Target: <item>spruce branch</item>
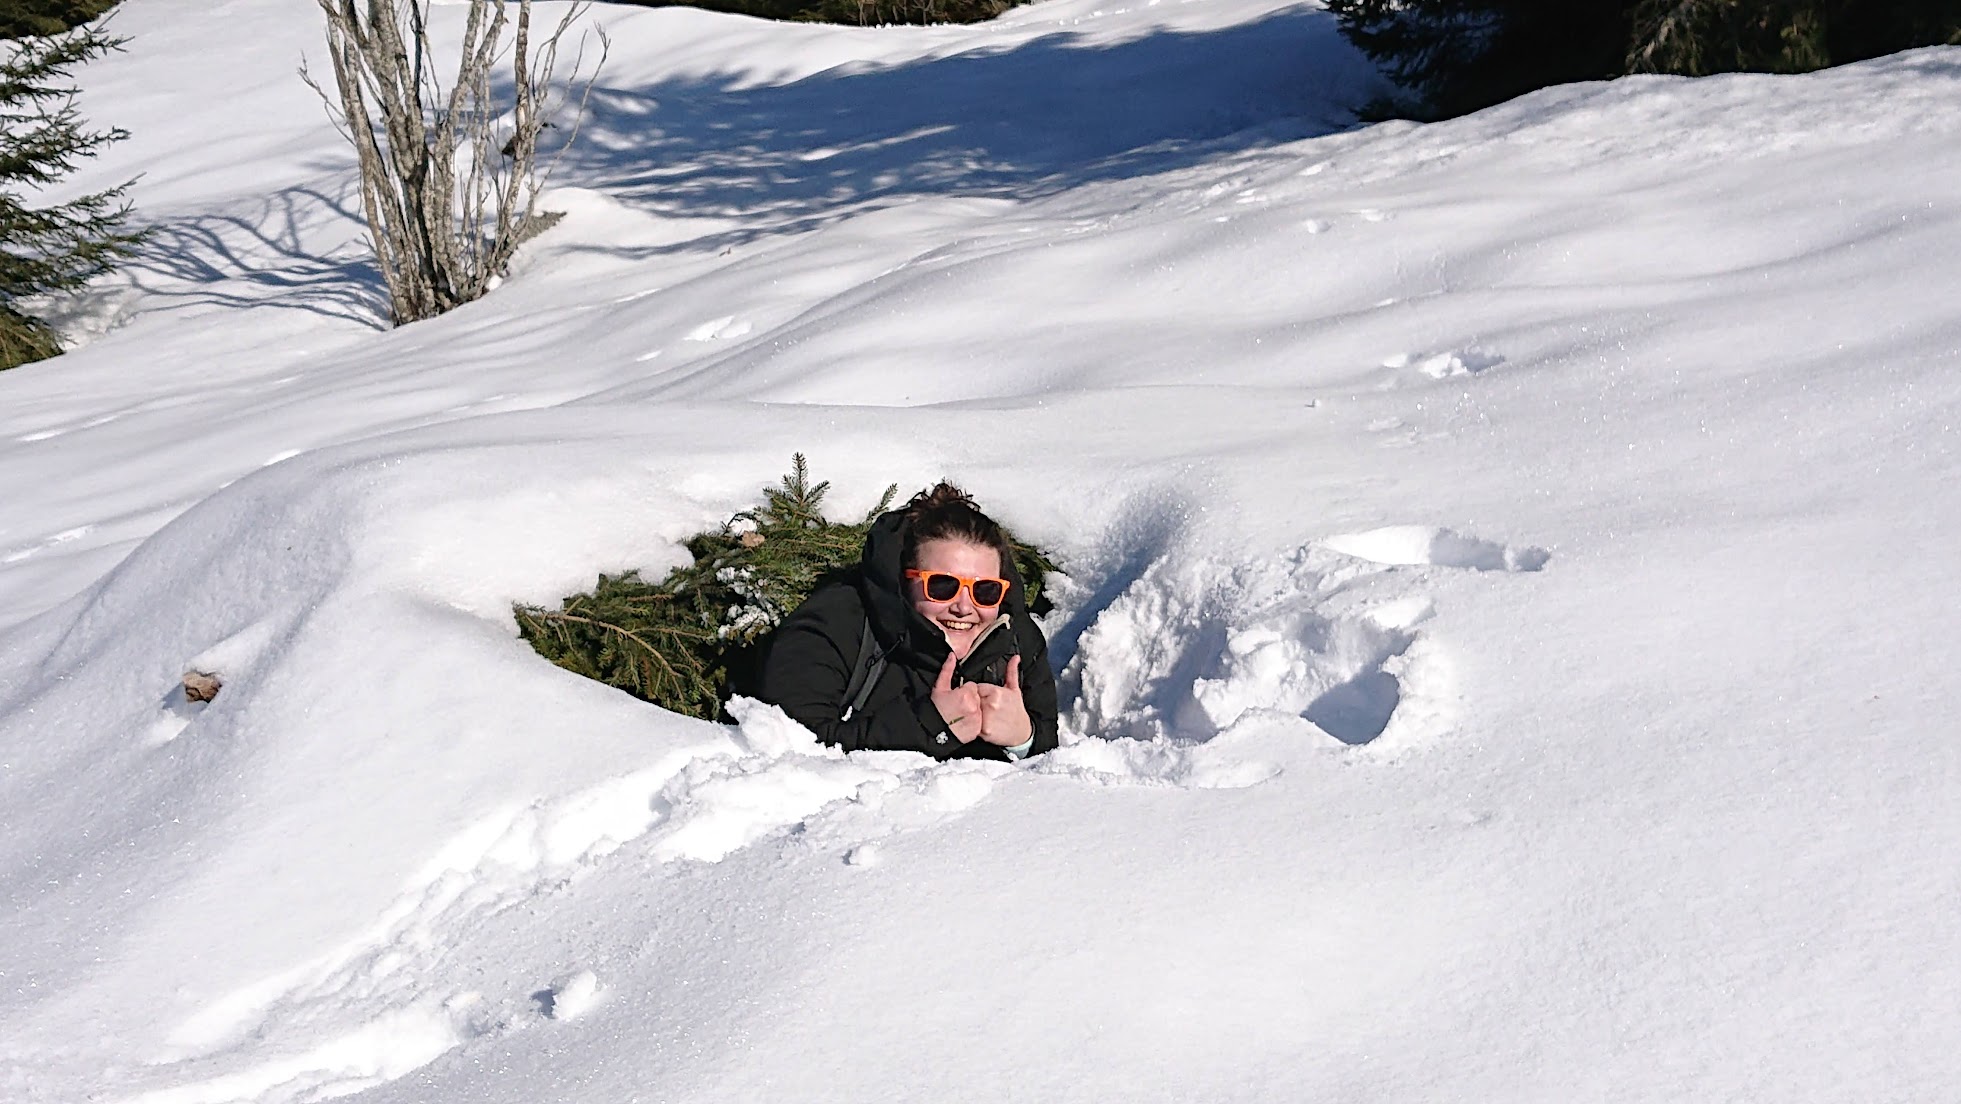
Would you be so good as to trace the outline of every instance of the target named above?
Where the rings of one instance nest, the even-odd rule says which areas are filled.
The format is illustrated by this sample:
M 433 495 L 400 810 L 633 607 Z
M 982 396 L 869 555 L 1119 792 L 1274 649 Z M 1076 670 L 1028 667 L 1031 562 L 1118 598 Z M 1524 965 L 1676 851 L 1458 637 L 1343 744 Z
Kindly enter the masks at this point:
M 125 42 L 98 25 L 77 27 L 55 35 L 0 43 L 0 369 L 60 352 L 59 336 L 28 313 L 22 301 L 77 290 L 135 253 L 148 231 L 131 226 L 132 207 L 127 194 L 135 179 L 59 204 L 34 206 L 28 196 L 62 180 L 87 160 L 128 135 L 121 128 L 91 129 L 84 125 L 69 78 L 70 69 L 120 49 Z

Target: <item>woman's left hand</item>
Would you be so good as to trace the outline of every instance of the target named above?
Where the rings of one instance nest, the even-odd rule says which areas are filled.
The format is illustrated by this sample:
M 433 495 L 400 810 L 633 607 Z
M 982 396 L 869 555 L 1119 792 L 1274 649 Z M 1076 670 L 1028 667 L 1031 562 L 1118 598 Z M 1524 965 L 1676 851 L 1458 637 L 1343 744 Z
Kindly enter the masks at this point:
M 1010 658 L 1004 686 L 981 684 L 974 687 L 980 694 L 982 724 L 980 736 L 985 742 L 1004 747 L 1015 747 L 1027 742 L 1032 736 L 1032 723 L 1026 711 L 1019 679 L 1019 655 Z

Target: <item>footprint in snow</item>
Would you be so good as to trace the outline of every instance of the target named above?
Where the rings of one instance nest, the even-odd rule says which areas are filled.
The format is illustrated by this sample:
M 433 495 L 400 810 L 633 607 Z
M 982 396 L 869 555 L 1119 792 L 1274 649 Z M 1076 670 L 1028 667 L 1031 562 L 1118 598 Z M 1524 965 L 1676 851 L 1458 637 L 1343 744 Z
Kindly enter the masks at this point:
M 1347 556 L 1386 566 L 1428 565 L 1484 571 L 1531 572 L 1542 570 L 1552 557 L 1546 549 L 1535 546 L 1516 547 L 1455 532 L 1451 529 L 1406 524 L 1325 538 L 1320 545 Z
M 1093 611 L 1060 682 L 1065 694 L 1065 731 L 1112 738 L 1153 763 L 1132 764 L 1131 770 L 1186 784 L 1252 784 L 1264 777 L 1244 754 L 1180 758 L 1181 750 L 1208 753 L 1262 718 L 1303 719 L 1341 745 L 1364 745 L 1391 734 L 1397 746 L 1439 735 L 1451 726 L 1459 700 L 1447 649 L 1424 629 L 1435 611 L 1418 575 L 1397 569 L 1418 565 L 1511 573 L 1540 571 L 1552 557 L 1543 547 L 1507 545 L 1438 527 L 1395 526 L 1331 537 L 1278 557 L 1245 561 L 1161 554 Z M 1109 741 L 1080 740 L 1048 758 L 1066 768 L 1071 754 Z M 1239 767 L 1252 774 L 1225 781 Z
M 599 1003 L 604 991 L 592 970 L 579 970 L 556 981 L 549 987 L 534 994 L 532 998 L 542 1016 L 555 1021 L 565 1022 L 579 1018 Z
M 44 551 L 80 540 L 93 531 L 93 526 L 85 525 L 62 531 L 44 539 L 37 545 L 16 550 L 0 558 L 0 564 L 12 564 L 25 561 Z
M 1067 724 L 1083 734 L 1185 744 L 1210 742 L 1249 717 L 1278 714 L 1304 719 L 1343 745 L 1367 744 L 1387 732 L 1412 685 L 1427 693 L 1448 680 L 1448 671 L 1429 649 L 1418 649 L 1419 627 L 1432 613 L 1427 599 L 1381 581 L 1388 573 L 1313 545 L 1279 558 L 1232 562 L 1212 558 L 1159 560 L 1114 598 L 1083 633 L 1063 683 L 1076 691 Z
M 210 702 L 193 700 L 187 693 L 186 685 L 177 684 L 165 695 L 144 731 L 141 742 L 144 746 L 155 747 L 169 743 L 186 733 Z
M 113 413 L 74 424 L 49 428 L 28 433 L 14 438 L 17 443 L 33 443 L 48 440 L 65 435 L 70 432 L 99 427 L 117 421 L 121 415 Z
M 512 393 L 499 393 L 487 397 L 456 405 L 444 409 L 440 412 L 446 415 L 463 413 L 483 409 L 514 398 Z
M 1377 445 L 1384 448 L 1405 448 L 1416 444 L 1420 439 L 1420 433 L 1401 418 L 1391 416 L 1375 419 L 1365 425 L 1366 430 L 1378 436 Z
M 1504 357 L 1472 347 L 1460 350 L 1449 350 L 1433 354 L 1402 352 L 1385 357 L 1381 362 L 1381 367 L 1398 370 L 1414 367 L 1423 375 L 1436 380 L 1478 374 L 1504 363 Z M 1393 305 L 1394 300 L 1389 300 L 1377 306 Z
M 721 317 L 697 326 L 686 335 L 686 340 L 700 342 L 735 339 L 745 336 L 751 332 L 753 327 L 749 321 L 738 321 L 735 315 Z

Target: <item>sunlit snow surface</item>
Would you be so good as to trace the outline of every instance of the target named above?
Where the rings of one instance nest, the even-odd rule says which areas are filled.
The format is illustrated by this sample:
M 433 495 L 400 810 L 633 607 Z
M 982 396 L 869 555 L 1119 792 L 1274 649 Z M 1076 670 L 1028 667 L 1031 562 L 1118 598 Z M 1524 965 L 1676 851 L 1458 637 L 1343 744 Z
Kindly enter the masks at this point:
M 982 27 L 846 29 L 603 7 L 613 53 L 550 205 L 568 214 L 491 297 L 430 323 L 383 329 L 343 148 L 294 67 L 325 64 L 317 20 L 287 4 L 144 0 L 116 17 L 130 51 L 85 73 L 89 118 L 133 133 L 70 187 L 125 179 L 159 232 L 146 257 L 62 311 L 79 350 L 0 379 L 0 1101 L 141 1104 L 620 1101 L 1943 1100 L 1960 1078 L 1961 753 L 1955 742 L 1961 385 L 1961 49 L 1934 49 L 1805 77 L 1646 79 L 1556 88 L 1450 124 L 1352 126 L 1352 108 L 1381 90 L 1319 10 L 1254 0 L 1043 1 Z M 835 753 L 756 702 L 729 728 L 681 719 L 547 665 L 515 638 L 512 601 L 554 601 L 606 570 L 676 564 L 682 539 L 750 503 L 803 450 L 844 514 L 947 475 L 1068 566 L 1048 628 L 1065 695 L 1065 747 L 1020 765 Z M 189 669 L 224 677 L 209 705 L 183 697 Z

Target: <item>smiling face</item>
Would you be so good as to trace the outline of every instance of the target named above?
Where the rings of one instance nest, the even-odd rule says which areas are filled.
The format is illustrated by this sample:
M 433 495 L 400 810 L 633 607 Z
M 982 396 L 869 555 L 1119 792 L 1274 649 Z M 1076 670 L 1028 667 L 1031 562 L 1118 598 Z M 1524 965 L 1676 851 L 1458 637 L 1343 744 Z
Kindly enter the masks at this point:
M 1001 606 L 985 608 L 974 605 L 968 587 L 962 587 L 949 601 L 937 602 L 925 596 L 923 580 L 907 578 L 907 597 L 913 609 L 942 631 L 957 660 L 965 660 L 978 638 L 1000 615 Z M 989 546 L 951 539 L 923 541 L 917 548 L 915 568 L 922 571 L 942 572 L 968 578 L 1003 577 L 999 554 Z

